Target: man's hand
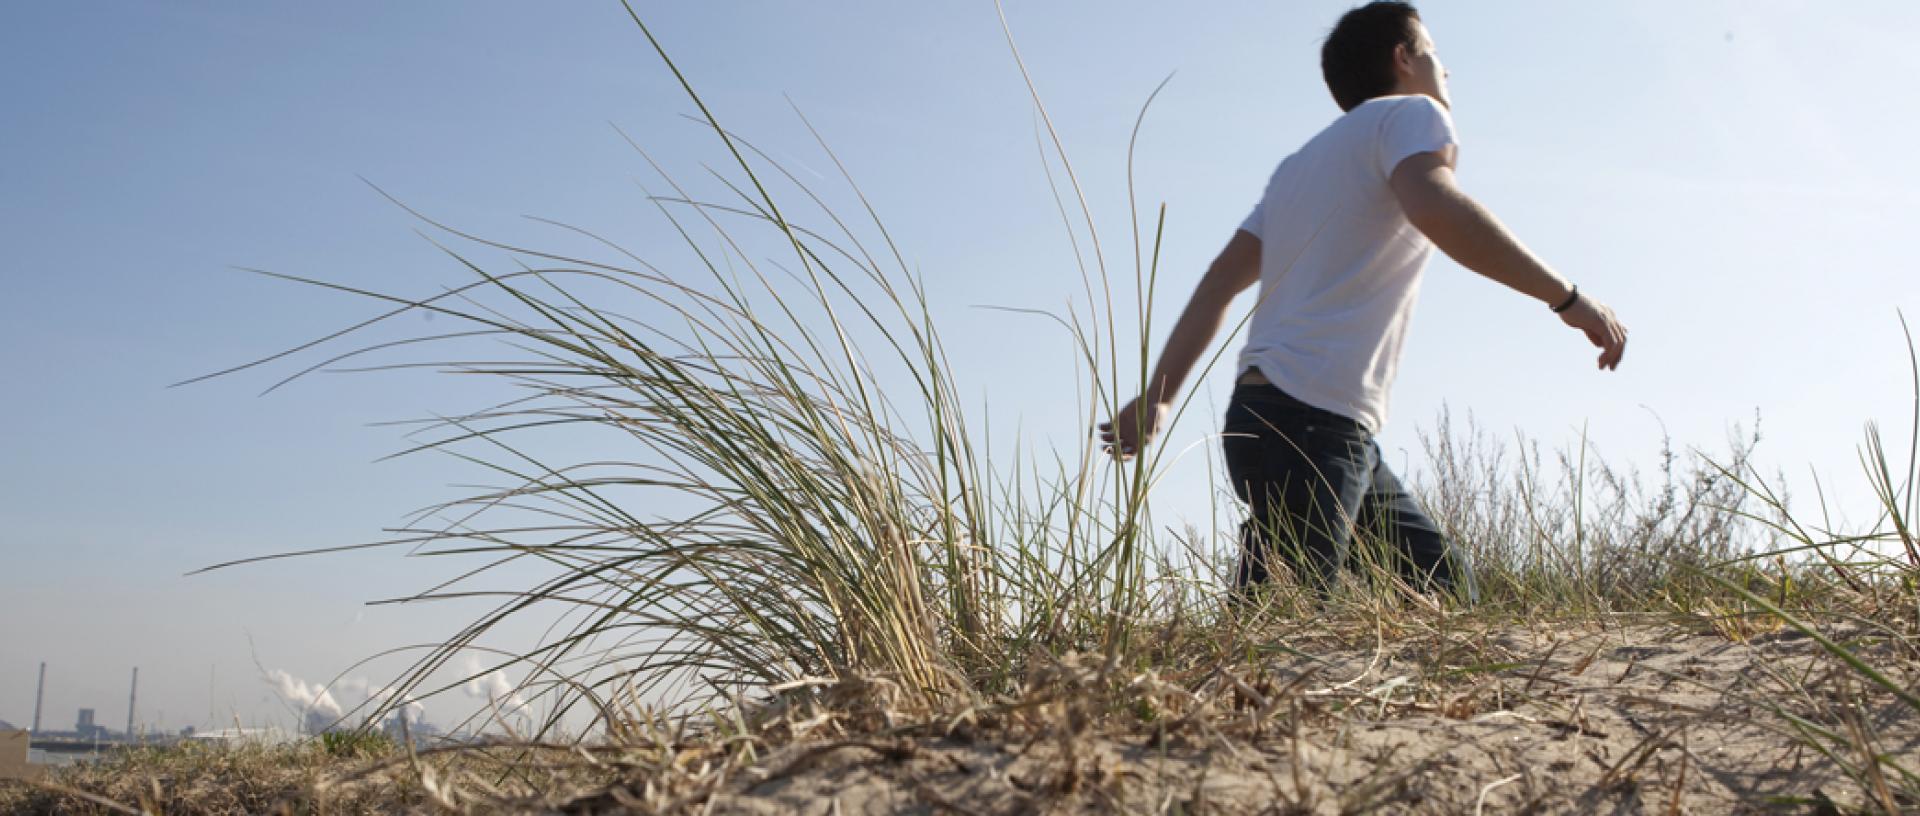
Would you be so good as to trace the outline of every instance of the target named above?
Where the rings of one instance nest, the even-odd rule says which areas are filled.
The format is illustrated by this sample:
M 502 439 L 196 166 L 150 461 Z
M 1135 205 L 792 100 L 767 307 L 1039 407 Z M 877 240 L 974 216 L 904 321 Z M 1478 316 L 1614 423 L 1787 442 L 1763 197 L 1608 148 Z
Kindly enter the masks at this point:
M 1224 322 L 1226 312 L 1235 296 L 1259 281 L 1261 262 L 1261 240 L 1250 232 L 1239 230 L 1210 266 L 1172 330 L 1158 365 L 1143 386 L 1143 394 L 1128 403 L 1111 422 L 1101 424 L 1098 429 L 1107 452 L 1125 460 L 1139 452 L 1162 428 L 1171 413 L 1170 404 L 1193 367 Z
M 1139 397 L 1127 403 L 1111 422 L 1100 424 L 1099 432 L 1106 451 L 1123 460 L 1130 458 L 1137 453 L 1158 434 L 1171 411 L 1171 406 L 1165 402 L 1143 403 Z
M 1547 304 L 1558 304 L 1568 292 L 1568 283 L 1517 240 L 1496 217 L 1458 187 L 1453 174 L 1454 150 L 1450 147 L 1444 151 L 1416 154 L 1401 161 L 1388 180 L 1407 219 L 1440 249 L 1467 268 Z M 1626 330 L 1606 305 L 1582 295 L 1576 304 L 1559 315 L 1566 324 L 1584 332 L 1601 353 L 1597 362 L 1602 370 L 1616 369 L 1625 351 Z
M 1584 294 L 1580 294 L 1575 304 L 1559 315 L 1564 323 L 1583 332 L 1594 346 L 1602 350 L 1598 360 L 1598 367 L 1604 370 L 1615 370 L 1623 357 L 1627 338 L 1627 329 L 1617 318 L 1610 308 Z

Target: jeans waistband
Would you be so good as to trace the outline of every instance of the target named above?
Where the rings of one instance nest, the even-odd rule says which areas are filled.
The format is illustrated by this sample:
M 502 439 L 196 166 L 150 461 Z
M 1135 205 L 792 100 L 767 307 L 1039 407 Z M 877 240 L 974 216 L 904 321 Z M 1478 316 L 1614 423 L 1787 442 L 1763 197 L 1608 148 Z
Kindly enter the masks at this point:
M 1233 400 L 1277 406 L 1288 412 L 1313 417 L 1320 421 L 1338 423 L 1369 436 L 1373 433 L 1362 423 L 1350 417 L 1312 405 L 1300 400 L 1271 383 L 1255 369 L 1251 368 L 1236 379 Z

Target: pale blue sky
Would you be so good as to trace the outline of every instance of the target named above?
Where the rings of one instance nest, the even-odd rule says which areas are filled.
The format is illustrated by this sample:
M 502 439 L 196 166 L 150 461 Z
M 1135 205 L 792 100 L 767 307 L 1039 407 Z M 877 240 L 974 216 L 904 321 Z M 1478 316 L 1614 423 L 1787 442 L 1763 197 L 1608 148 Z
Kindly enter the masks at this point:
M 66 728 L 81 705 L 119 725 L 131 666 L 142 667 L 141 721 L 171 727 L 269 719 L 278 709 L 253 663 L 318 681 L 379 650 L 441 637 L 474 607 L 363 607 L 447 576 L 453 565 L 377 551 L 181 578 L 191 568 L 252 554 L 365 541 L 477 476 L 454 461 L 369 462 L 404 445 L 400 430 L 367 425 L 474 407 L 488 391 L 424 374 L 321 375 L 258 399 L 286 365 L 176 390 L 165 385 L 292 346 L 372 314 L 370 304 L 231 271 L 249 265 L 405 293 L 430 293 L 465 279 L 358 175 L 446 222 L 506 240 L 574 248 L 580 243 L 519 216 L 556 217 L 679 258 L 633 180 L 649 174 L 609 126 L 618 124 L 684 176 L 719 158 L 709 135 L 677 118 L 692 109 L 615 3 L 204 2 L 22 5 L 0 32 L 0 276 L 0 428 L 0 720 L 29 721 L 36 663 L 50 662 L 46 724 Z M 1647 2 L 1607 3 L 1435 2 L 1422 7 L 1451 75 L 1464 184 L 1562 272 L 1616 307 L 1635 333 L 1620 371 L 1599 375 L 1584 342 L 1537 306 L 1440 259 L 1430 268 L 1383 443 L 1392 462 L 1418 463 L 1417 433 L 1447 404 L 1494 429 L 1565 445 L 1585 426 L 1615 460 L 1646 465 L 1662 419 L 1679 443 L 1718 449 L 1730 425 L 1763 415 L 1767 464 L 1849 483 L 1860 423 L 1872 417 L 1901 428 L 1911 400 L 1895 310 L 1920 305 L 1908 250 L 1920 206 L 1920 158 L 1906 146 L 1920 125 L 1905 86 L 1920 64 L 1907 40 L 1920 14 L 1904 3 Z M 804 173 L 831 171 L 785 103 L 790 94 L 846 160 L 929 283 L 967 388 L 993 402 L 997 428 L 1022 419 L 1034 445 L 1078 442 L 1066 344 L 1049 324 L 972 305 L 1060 309 L 1080 288 L 1034 147 L 1032 112 L 989 3 L 642 3 L 641 10 L 722 119 Z M 1127 256 L 1123 160 L 1128 131 L 1148 91 L 1176 71 L 1144 128 L 1136 167 L 1143 210 L 1168 202 L 1160 331 L 1256 196 L 1274 163 L 1337 114 L 1317 75 L 1317 41 L 1347 3 L 1012 3 L 1008 15 L 1089 195 L 1111 258 Z M 1211 488 L 1197 454 L 1173 468 L 1158 499 L 1165 515 L 1202 512 Z M 1228 387 L 1215 376 L 1171 441 L 1182 447 L 1213 433 Z

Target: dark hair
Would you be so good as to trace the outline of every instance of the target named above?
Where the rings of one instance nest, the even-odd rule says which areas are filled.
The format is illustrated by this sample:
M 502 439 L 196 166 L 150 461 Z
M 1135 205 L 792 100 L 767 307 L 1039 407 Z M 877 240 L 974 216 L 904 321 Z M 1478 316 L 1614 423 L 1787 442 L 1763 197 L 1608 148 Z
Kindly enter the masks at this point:
M 1418 12 L 1411 4 L 1403 2 L 1372 2 L 1345 12 L 1323 43 L 1321 59 L 1323 75 L 1329 89 L 1343 111 L 1348 111 L 1370 99 L 1390 94 L 1396 83 L 1393 56 L 1395 45 L 1405 45 L 1412 49 L 1416 44 L 1415 22 L 1420 20 Z

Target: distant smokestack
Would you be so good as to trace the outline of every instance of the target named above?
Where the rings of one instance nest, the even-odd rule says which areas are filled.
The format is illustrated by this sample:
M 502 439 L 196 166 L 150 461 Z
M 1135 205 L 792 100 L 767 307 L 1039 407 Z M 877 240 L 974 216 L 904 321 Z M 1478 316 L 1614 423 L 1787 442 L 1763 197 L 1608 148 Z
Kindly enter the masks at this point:
M 132 671 L 132 680 L 129 698 L 129 707 L 126 730 L 126 737 L 130 742 L 134 737 L 135 709 L 137 698 L 138 668 L 134 667 Z
M 46 670 L 46 662 L 40 662 L 38 683 L 36 690 L 36 699 L 31 734 L 37 736 L 40 729 Z

